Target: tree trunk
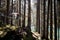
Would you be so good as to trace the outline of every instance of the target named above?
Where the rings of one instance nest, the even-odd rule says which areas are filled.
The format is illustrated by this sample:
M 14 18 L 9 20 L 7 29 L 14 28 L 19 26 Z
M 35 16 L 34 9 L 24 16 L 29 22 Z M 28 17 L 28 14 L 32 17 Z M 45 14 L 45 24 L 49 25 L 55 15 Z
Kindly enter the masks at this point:
M 7 15 L 6 16 L 10 15 L 9 14 L 9 1 L 11 0 L 7 0 Z M 9 19 L 7 17 L 6 22 L 8 25 L 9 23 Z
M 1 6 L 1 0 L 0 1 L 0 8 Z
M 21 28 L 21 0 L 19 0 L 19 15 L 20 13 L 19 25 Z
M 11 7 L 11 13 L 12 15 L 13 9 L 13 0 L 10 0 L 12 4 Z M 11 18 L 11 25 L 13 25 L 12 20 Z M 12 17 L 13 16 L 11 16 L 11 17 Z
M 40 0 L 37 0 L 37 9 L 36 20 L 37 18 L 36 23 L 37 30 L 40 34 Z
M 46 12 L 45 10 L 46 16 L 44 17 L 46 17 L 45 21 L 46 19 L 45 23 L 46 27 L 45 25 L 45 36 L 46 40 L 48 40 L 48 34 L 49 30 L 48 32 L 49 28 L 48 30 L 49 24 L 49 5 L 50 3 L 49 2 L 51 1 L 47 0 L 46 3 L 48 3 L 46 6 Z M 48 6 L 47 7 L 47 5 L 48 5 Z
M 25 27 L 25 19 L 26 7 L 26 0 L 24 0 L 24 11 L 23 22 L 22 26 Z
M 54 38 L 55 36 L 54 40 L 57 40 L 57 0 L 54 0 L 54 22 L 55 30 L 54 28 L 55 32 L 54 34 L 55 34 Z
M 28 0 L 28 27 L 30 31 L 31 29 L 31 0 Z

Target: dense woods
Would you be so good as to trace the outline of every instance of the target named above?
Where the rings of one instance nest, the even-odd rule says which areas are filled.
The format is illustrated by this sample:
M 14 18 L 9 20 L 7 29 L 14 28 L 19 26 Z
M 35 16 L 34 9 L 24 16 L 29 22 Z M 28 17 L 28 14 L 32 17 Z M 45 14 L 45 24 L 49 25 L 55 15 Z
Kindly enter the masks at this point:
M 57 28 L 60 28 L 60 1 L 58 0 L 0 0 L 0 29 L 1 33 L 0 34 L 0 39 L 3 40 L 45 40 L 43 39 L 48 40 L 58 40 L 59 39 L 58 36 L 59 33 L 56 33 L 60 30 L 57 31 Z M 37 35 L 35 35 L 36 32 Z M 33 36 L 34 35 L 36 36 Z

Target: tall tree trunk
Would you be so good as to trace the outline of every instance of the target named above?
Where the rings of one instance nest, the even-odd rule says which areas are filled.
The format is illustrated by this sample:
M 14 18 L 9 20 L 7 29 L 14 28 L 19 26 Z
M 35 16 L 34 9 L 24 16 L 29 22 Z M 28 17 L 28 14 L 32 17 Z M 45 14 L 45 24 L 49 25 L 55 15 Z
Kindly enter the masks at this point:
M 28 0 L 28 27 L 30 31 L 31 29 L 31 0 Z
M 53 26 L 52 15 L 53 17 L 52 13 L 53 15 L 52 10 L 52 0 L 50 0 L 50 11 L 51 9 L 50 14 L 50 39 L 52 40 L 53 35 L 52 37 L 53 33 L 52 35 L 53 31 Z
M 12 15 L 13 9 L 13 0 L 10 0 L 12 5 L 11 6 L 11 15 Z M 12 20 L 11 18 L 11 25 L 13 25 Z M 12 17 L 12 16 L 11 16 L 11 17 Z
M 46 40 L 48 40 L 48 32 L 49 28 L 48 30 L 49 24 L 49 5 L 50 3 L 49 2 L 51 1 L 47 0 L 46 3 L 46 12 L 45 10 L 46 16 L 45 15 L 46 19 L 45 25 L 46 23 L 45 30 L 45 36 Z M 48 3 L 48 7 L 47 5 Z
M 7 0 L 7 15 L 6 16 L 10 15 L 9 14 L 9 1 L 11 0 Z M 9 23 L 9 19 L 7 17 L 6 21 L 8 25 Z
M 37 13 L 36 17 L 37 15 L 36 20 L 37 18 L 36 23 L 37 30 L 40 34 L 40 0 L 37 0 Z
M 1 0 L 0 1 L 0 8 L 1 6 Z
M 21 28 L 21 0 L 19 0 L 19 15 L 20 13 L 19 25 Z
M 55 36 L 54 40 L 57 40 L 57 0 L 54 0 L 54 23 L 55 29 L 54 29 L 55 31 L 55 35 L 54 38 Z
M 26 7 L 26 0 L 24 0 L 24 17 L 23 15 L 24 19 L 23 17 L 23 22 L 22 26 L 25 27 L 25 19 Z
M 43 24 L 43 36 L 45 39 L 45 5 L 46 7 L 45 1 L 47 0 L 43 0 L 43 21 L 44 19 Z

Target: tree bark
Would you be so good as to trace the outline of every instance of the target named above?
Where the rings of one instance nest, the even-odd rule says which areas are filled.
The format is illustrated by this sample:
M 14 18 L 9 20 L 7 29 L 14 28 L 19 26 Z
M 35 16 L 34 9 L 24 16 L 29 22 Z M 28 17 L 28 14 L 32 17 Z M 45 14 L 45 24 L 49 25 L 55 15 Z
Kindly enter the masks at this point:
M 28 27 L 31 32 L 31 0 L 28 0 Z
M 25 19 L 26 7 L 26 0 L 24 0 L 24 17 L 23 15 L 24 19 L 23 17 L 23 22 L 22 26 L 25 27 Z
M 0 8 L 1 6 L 1 0 L 0 1 Z
M 21 28 L 21 0 L 19 0 L 19 15 L 20 13 L 19 25 Z
M 9 1 L 11 0 L 7 0 L 7 15 L 6 16 L 10 15 L 9 14 Z M 9 19 L 7 17 L 6 22 L 8 25 L 9 23 Z
M 40 0 L 37 0 L 37 9 L 36 20 L 36 24 L 37 30 L 40 34 Z
M 55 32 L 55 37 L 54 35 L 55 39 L 53 40 L 57 40 L 57 0 L 54 0 L 54 22 L 55 30 L 54 28 Z

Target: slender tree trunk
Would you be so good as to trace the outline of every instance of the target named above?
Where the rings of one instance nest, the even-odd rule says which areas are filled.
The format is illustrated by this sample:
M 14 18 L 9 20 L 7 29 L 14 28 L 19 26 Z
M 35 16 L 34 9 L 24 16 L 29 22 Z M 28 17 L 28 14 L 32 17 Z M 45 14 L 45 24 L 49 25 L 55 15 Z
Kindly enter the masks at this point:
M 22 26 L 25 27 L 25 19 L 26 7 L 26 0 L 24 0 L 24 17 L 23 15 L 24 19 L 23 17 L 23 22 Z
M 45 5 L 46 7 L 45 1 L 47 0 L 43 0 L 43 21 L 44 19 L 43 24 L 43 36 L 45 39 Z
M 7 15 L 6 16 L 10 15 L 9 14 L 9 1 L 11 0 L 7 0 Z M 9 23 L 9 19 L 7 17 L 6 21 L 8 25 Z
M 1 6 L 1 0 L 0 1 L 0 8 Z
M 53 31 L 53 26 L 52 15 L 53 14 L 52 11 L 52 0 L 50 0 L 50 39 L 52 40 L 53 35 L 52 37 L 53 33 L 52 35 Z
M 21 28 L 21 0 L 19 0 L 19 15 L 20 13 L 19 25 Z
M 28 27 L 30 31 L 31 29 L 31 0 L 28 0 Z
M 40 0 L 37 0 L 37 9 L 36 20 L 37 18 L 36 23 L 37 30 L 40 34 Z
M 11 8 L 11 15 L 12 15 L 13 9 L 13 0 L 11 0 L 11 5 L 12 3 Z M 11 18 L 11 25 L 13 25 L 12 20 Z M 12 17 L 12 16 L 11 16 L 11 17 Z
M 57 0 L 54 0 L 54 20 L 55 32 L 55 37 L 54 35 L 55 39 L 53 40 L 57 40 L 57 7 L 56 9 L 57 5 Z
M 46 23 L 45 30 L 45 36 L 46 40 L 48 40 L 48 32 L 49 28 L 48 30 L 49 24 L 49 3 L 50 5 L 49 0 L 46 1 L 47 4 L 48 2 L 48 7 L 46 3 L 46 11 L 45 10 L 46 16 L 46 22 L 45 25 Z
M 45 4 L 44 6 L 44 0 L 41 0 L 41 13 L 42 11 L 41 16 L 41 22 L 42 20 L 41 24 L 42 22 L 41 29 L 41 39 L 44 39 L 45 37 L 45 33 L 44 35 L 45 31 L 44 33 L 45 29 L 43 28 L 45 28 L 44 24 L 45 26 L 45 22 L 44 19 L 45 21 L 44 15 L 45 17 L 44 12 L 44 8 Z

